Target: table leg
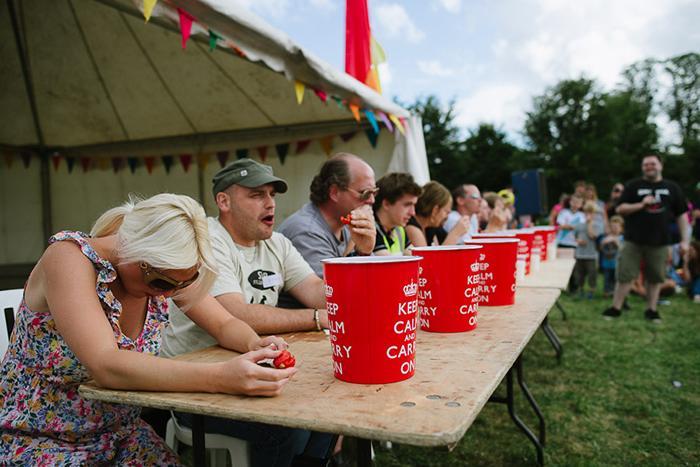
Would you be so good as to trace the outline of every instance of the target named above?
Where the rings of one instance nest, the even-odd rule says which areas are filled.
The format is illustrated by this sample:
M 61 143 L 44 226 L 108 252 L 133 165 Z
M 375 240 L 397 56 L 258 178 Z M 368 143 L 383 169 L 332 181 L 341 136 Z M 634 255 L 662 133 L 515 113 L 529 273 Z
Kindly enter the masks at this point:
M 541 441 L 530 429 L 517 414 L 515 409 L 514 400 L 513 367 L 510 368 L 506 375 L 506 397 L 494 396 L 489 397 L 489 402 L 504 403 L 507 405 L 509 414 L 511 418 L 516 425 L 527 437 L 532 442 L 536 449 L 537 455 L 537 460 L 539 465 L 544 465 L 544 449 L 543 444 L 545 433 L 545 429 L 544 420 L 538 406 L 523 381 L 520 358 L 519 356 L 514 365 L 518 374 L 518 383 L 528 399 L 529 402 L 535 411 L 539 419 L 540 425 L 540 433 Z
M 543 415 L 538 405 L 526 384 L 523 377 L 522 360 L 522 356 L 519 356 L 515 364 L 517 381 L 522 391 L 529 403 L 539 420 L 539 440 L 542 446 L 545 446 L 546 442 L 545 436 L 546 438 L 545 421 Z
M 192 429 L 191 427 L 193 446 L 193 462 L 195 467 L 205 467 L 205 449 L 204 416 L 199 414 L 192 414 Z
M 371 450 L 371 440 L 361 439 L 357 438 L 357 456 L 358 454 L 357 463 L 358 467 L 369 467 L 372 465 Z
M 560 311 L 562 315 L 562 318 L 565 322 L 567 319 L 567 315 L 565 310 L 559 301 L 558 299 L 555 303 L 555 304 Z
M 541 328 L 552 345 L 556 353 L 557 360 L 560 361 L 563 353 L 563 347 L 556 333 L 549 323 L 547 317 L 545 317 L 541 325 Z

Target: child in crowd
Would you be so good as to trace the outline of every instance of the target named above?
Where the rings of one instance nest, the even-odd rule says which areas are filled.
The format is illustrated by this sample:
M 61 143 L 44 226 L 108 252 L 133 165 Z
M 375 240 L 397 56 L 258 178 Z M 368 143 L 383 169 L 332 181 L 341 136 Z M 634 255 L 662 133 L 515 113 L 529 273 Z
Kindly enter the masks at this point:
M 687 285 L 689 295 L 695 303 L 700 303 L 700 241 L 693 240 L 690 244 L 688 251 L 684 257 L 683 262 L 683 266 L 681 272 L 681 276 Z
M 596 287 L 598 254 L 596 240 L 602 233 L 602 228 L 595 218 L 597 207 L 594 201 L 587 201 L 583 208 L 583 213 L 585 217 L 585 222 L 575 224 L 573 230 L 573 234 L 575 238 L 576 248 L 574 256 L 576 260 L 574 269 L 575 283 L 579 289 L 580 296 L 583 297 L 585 290 L 585 282 L 588 282 L 589 290 L 586 295 L 588 299 L 592 299 L 593 293 Z
M 559 231 L 557 235 L 557 243 L 559 247 L 568 248 L 576 248 L 577 244 L 574 232 L 576 224 L 585 224 L 585 216 L 580 210 L 583 204 L 583 198 L 575 194 L 571 196 L 569 203 L 569 208 L 562 209 L 557 217 L 557 224 L 559 227 Z
M 612 295 L 615 285 L 615 278 L 617 259 L 619 251 L 622 245 L 623 237 L 624 220 L 621 216 L 616 215 L 611 217 L 609 224 L 610 228 L 610 233 L 603 238 L 600 243 L 601 264 L 604 280 L 604 296 L 608 297 Z

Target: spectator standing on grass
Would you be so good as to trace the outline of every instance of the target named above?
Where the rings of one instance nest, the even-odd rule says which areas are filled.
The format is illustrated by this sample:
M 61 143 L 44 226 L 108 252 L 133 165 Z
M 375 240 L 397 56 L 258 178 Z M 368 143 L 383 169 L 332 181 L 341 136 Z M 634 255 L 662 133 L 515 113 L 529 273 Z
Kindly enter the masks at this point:
M 615 285 L 615 278 L 617 263 L 619 252 L 624 240 L 623 232 L 624 228 L 624 221 L 622 217 L 618 215 L 613 215 L 609 221 L 610 233 L 603 237 L 599 245 L 601 261 L 601 267 L 604 279 L 604 296 L 608 297 L 612 295 Z
M 663 165 L 658 155 L 648 155 L 643 158 L 641 166 L 643 177 L 633 180 L 626 184 L 616 212 L 625 218 L 625 241 L 620 253 L 616 285 L 612 305 L 603 312 L 605 318 L 616 318 L 620 316 L 623 302 L 640 270 L 640 262 L 644 261 L 645 268 L 647 308 L 644 318 L 658 324 L 662 319 L 656 309 L 661 286 L 666 277 L 665 269 L 668 256 L 668 246 L 671 242 L 668 226 L 670 220 L 675 219 L 681 234 L 680 251 L 683 256 L 688 251 L 687 205 L 682 192 L 676 183 L 662 178 Z
M 684 257 L 681 272 L 681 278 L 685 281 L 688 291 L 688 293 L 695 303 L 700 303 L 700 241 L 694 240 L 691 243 L 687 253 Z
M 582 299 L 585 294 L 588 299 L 592 299 L 594 291 L 596 287 L 597 275 L 597 266 L 598 254 L 596 240 L 602 233 L 602 227 L 595 219 L 596 213 L 598 208 L 594 202 L 589 200 L 584 206 L 583 211 L 585 218 L 585 222 L 576 224 L 574 228 L 574 233 L 576 241 L 574 274 L 576 278 L 576 284 L 579 289 L 579 294 Z M 589 290 L 586 294 L 585 290 L 587 281 Z
M 605 204 L 602 200 L 598 199 L 596 186 L 588 182 L 586 185 L 586 190 L 584 198 L 586 202 L 590 201 L 594 203 L 596 208 L 593 216 L 594 222 L 601 227 L 603 232 L 608 232 L 608 217 L 605 208 Z
M 615 183 L 611 190 L 610 196 L 608 200 L 605 204 L 605 208 L 608 218 L 612 218 L 616 213 L 616 209 L 619 203 L 620 196 L 621 196 L 625 186 L 621 183 Z
M 577 224 L 585 223 L 585 216 L 580 210 L 583 204 L 583 199 L 580 195 L 574 194 L 569 201 L 569 208 L 563 208 L 557 217 L 557 222 L 559 229 L 557 236 L 557 243 L 559 247 L 568 248 L 576 248 L 577 245 L 574 233 L 574 229 Z
M 566 193 L 562 193 L 559 198 L 559 202 L 553 206 L 550 212 L 548 217 L 549 221 L 549 225 L 553 226 L 557 225 L 557 218 L 562 209 L 568 208 L 569 195 Z

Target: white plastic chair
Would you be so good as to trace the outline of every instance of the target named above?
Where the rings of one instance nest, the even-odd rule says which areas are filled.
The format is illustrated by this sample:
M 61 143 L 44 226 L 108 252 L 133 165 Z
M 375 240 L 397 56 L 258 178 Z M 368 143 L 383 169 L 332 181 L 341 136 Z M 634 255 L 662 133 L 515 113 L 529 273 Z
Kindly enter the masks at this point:
M 9 339 L 14 323 L 14 317 L 16 314 L 23 297 L 23 289 L 12 289 L 0 291 L 0 358 L 3 357 L 9 345 Z M 11 311 L 4 311 L 7 309 L 11 309 Z
M 227 467 L 227 459 L 226 452 L 228 452 L 231 458 L 231 463 L 233 467 L 249 467 L 249 460 L 248 443 L 244 440 L 220 434 L 209 433 L 205 433 L 205 446 L 210 452 L 210 467 Z M 172 411 L 166 427 L 166 444 L 177 453 L 179 442 L 188 446 L 192 446 L 192 430 L 179 424 Z

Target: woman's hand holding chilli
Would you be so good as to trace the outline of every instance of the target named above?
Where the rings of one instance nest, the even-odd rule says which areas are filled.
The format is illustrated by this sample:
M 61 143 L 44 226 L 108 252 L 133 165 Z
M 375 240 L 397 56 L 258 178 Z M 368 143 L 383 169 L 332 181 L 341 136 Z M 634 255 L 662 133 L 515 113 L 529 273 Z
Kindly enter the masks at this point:
M 261 349 L 249 352 L 222 363 L 218 384 L 222 392 L 232 394 L 242 394 L 252 396 L 277 396 L 297 371 L 295 367 L 283 369 L 276 369 L 258 365 L 259 360 L 273 359 L 279 355 L 282 350 L 273 350 L 270 346 Z
M 252 345 L 249 349 L 251 351 L 258 350 L 263 348 L 272 346 L 272 350 L 283 350 L 289 347 L 287 342 L 282 338 L 272 335 L 261 338 Z

